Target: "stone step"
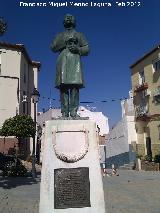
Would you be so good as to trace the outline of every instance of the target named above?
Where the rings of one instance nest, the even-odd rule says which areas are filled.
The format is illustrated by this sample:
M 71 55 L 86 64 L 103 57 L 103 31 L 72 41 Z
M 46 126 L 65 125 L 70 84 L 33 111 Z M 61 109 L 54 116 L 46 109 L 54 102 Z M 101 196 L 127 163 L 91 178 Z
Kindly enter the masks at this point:
M 133 170 L 134 164 L 133 162 L 132 162 L 128 164 L 124 164 L 124 165 L 119 167 L 119 169 L 126 170 Z
M 128 167 L 122 166 L 118 168 L 121 170 L 132 170 L 132 167 Z

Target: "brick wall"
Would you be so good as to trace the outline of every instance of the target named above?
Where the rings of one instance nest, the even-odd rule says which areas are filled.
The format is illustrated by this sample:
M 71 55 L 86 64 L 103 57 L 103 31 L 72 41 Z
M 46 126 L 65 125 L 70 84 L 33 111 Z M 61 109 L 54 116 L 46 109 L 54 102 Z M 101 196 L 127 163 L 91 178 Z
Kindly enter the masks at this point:
M 99 134 L 99 145 L 104 145 L 105 143 L 105 136 L 100 136 Z
M 14 148 L 16 144 L 18 141 L 16 138 L 0 138 L 0 152 L 6 154 L 13 154 Z
M 158 163 L 143 161 L 141 161 L 141 169 L 145 171 L 160 171 L 160 164 Z
M 30 146 L 29 139 L 21 139 L 19 144 L 17 138 L 0 138 L 0 152 L 4 154 L 13 155 L 15 152 L 15 147 L 18 146 L 19 152 L 19 157 L 23 158 L 21 159 L 26 159 L 30 154 Z

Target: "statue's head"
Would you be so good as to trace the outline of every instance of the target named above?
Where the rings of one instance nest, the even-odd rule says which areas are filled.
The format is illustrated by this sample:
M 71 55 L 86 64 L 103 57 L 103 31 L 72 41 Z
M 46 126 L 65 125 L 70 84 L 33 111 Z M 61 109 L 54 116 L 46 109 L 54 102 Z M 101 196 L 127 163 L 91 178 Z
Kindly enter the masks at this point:
M 76 24 L 76 21 L 74 16 L 70 14 L 66 14 L 64 18 L 64 19 L 63 23 L 65 28 L 70 28 L 71 27 L 75 28 Z

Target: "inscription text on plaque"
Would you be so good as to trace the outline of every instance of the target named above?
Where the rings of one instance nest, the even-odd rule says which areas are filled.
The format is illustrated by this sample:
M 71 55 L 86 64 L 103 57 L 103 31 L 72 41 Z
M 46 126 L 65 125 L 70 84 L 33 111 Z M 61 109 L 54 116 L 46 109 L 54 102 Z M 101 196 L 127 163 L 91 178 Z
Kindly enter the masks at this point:
M 90 191 L 89 172 L 89 168 L 87 167 L 80 167 L 78 168 L 63 168 L 55 169 L 54 172 L 54 208 L 57 209 L 74 208 L 91 207 L 90 202 Z

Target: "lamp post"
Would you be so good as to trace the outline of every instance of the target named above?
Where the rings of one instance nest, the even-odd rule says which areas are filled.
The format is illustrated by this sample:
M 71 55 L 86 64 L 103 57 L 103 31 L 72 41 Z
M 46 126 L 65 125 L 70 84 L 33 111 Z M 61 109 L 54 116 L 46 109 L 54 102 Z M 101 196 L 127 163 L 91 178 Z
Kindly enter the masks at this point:
M 36 128 L 36 104 L 38 103 L 40 95 L 37 89 L 35 87 L 31 95 L 32 97 L 32 98 L 34 105 L 34 116 L 35 130 Z M 35 134 L 33 138 L 33 142 L 32 157 L 32 177 L 34 178 L 36 177 L 36 173 L 35 160 Z

